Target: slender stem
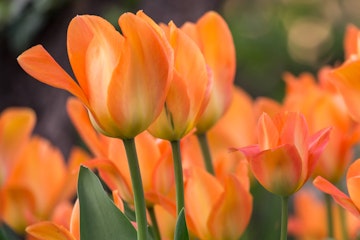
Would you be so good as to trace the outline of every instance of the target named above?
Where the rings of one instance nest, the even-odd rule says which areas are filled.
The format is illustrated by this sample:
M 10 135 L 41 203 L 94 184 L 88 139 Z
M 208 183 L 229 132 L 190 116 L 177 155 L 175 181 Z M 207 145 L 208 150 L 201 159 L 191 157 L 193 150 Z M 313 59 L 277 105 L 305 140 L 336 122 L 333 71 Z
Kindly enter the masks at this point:
M 148 211 L 151 221 L 152 225 L 152 229 L 154 240 L 161 240 L 161 237 L 158 224 L 157 221 L 156 215 L 154 209 L 154 207 L 147 207 Z
M 180 146 L 180 142 L 179 140 L 178 140 L 171 141 L 173 159 L 174 163 L 175 185 L 176 183 L 176 200 L 177 214 L 179 214 L 179 213 L 184 206 L 184 190 L 183 177 L 182 166 L 181 157 Z
M 347 225 L 345 212 L 344 208 L 340 207 L 342 206 L 337 206 L 339 211 L 340 219 L 341 229 L 342 239 L 344 240 L 348 240 L 349 238 L 347 231 Z
M 137 227 L 137 240 L 147 240 L 147 228 L 146 207 L 144 193 L 141 176 L 136 149 L 135 142 L 133 138 L 131 139 L 123 139 L 124 146 L 126 151 L 133 189 L 134 198 L 135 212 Z
M 281 216 L 281 231 L 280 240 L 286 240 L 287 238 L 287 234 L 288 216 L 288 201 L 289 197 L 287 196 L 282 196 L 281 199 L 281 207 L 282 211 Z
M 329 194 L 325 194 L 326 209 L 327 213 L 327 225 L 328 237 L 329 239 L 333 239 L 334 237 L 333 220 L 332 202 L 331 196 Z
M 210 174 L 215 175 L 214 167 L 213 167 L 211 155 L 207 139 L 207 137 L 206 133 L 200 133 L 202 134 L 197 134 L 197 137 L 200 144 L 204 161 L 206 169 Z

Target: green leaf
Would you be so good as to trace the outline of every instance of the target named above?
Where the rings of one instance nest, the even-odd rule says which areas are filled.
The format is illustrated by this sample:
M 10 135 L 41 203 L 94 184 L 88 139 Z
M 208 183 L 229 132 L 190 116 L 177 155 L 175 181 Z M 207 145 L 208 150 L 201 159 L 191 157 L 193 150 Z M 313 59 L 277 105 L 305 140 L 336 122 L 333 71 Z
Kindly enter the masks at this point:
M 188 231 L 186 224 L 185 217 L 185 215 L 184 208 L 182 208 L 178 216 L 176 225 L 175 232 L 174 240 L 189 240 Z
M 1 223 L 0 221 L 0 240 L 20 240 L 21 238 L 8 226 L 4 223 Z
M 133 240 L 137 239 L 137 234 L 135 229 L 128 218 L 118 209 L 107 195 L 102 186 L 100 181 L 92 171 L 85 167 L 81 166 L 78 181 L 78 194 L 80 205 L 80 230 L 81 240 L 100 240 L 98 239 L 115 240 L 124 239 L 129 240 Z

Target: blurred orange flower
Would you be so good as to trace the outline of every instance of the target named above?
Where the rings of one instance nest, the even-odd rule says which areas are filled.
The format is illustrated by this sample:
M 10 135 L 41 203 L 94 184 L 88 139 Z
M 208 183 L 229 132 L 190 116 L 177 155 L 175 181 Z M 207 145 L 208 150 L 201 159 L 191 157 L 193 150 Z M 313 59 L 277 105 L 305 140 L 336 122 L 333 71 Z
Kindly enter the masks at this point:
M 323 177 L 320 176 L 316 177 L 313 183 L 318 189 L 326 193 L 331 195 L 336 202 L 348 211 L 358 218 L 360 218 L 360 190 L 359 192 L 360 186 L 360 159 L 358 159 L 352 163 L 348 169 L 346 178 L 347 188 L 349 195 L 348 196 Z
M 231 102 L 235 76 L 236 64 L 235 48 L 231 32 L 225 20 L 217 13 L 213 11 L 209 11 L 202 16 L 196 23 L 187 22 L 180 28 L 184 31 L 196 42 L 204 56 L 207 65 L 211 70 L 214 80 L 213 86 L 210 93 L 210 99 L 205 111 L 202 115 L 196 126 L 197 132 L 202 133 L 210 129 L 226 112 Z
M 127 13 L 120 16 L 119 23 L 123 36 L 108 22 L 99 16 L 83 15 L 74 17 L 68 26 L 67 45 L 69 58 L 72 68 L 78 82 L 76 82 L 63 70 L 41 45 L 33 47 L 23 53 L 18 57 L 18 61 L 22 68 L 29 74 L 40 81 L 68 91 L 80 99 L 87 107 L 93 124 L 100 131 L 109 136 L 123 138 L 132 138 L 146 129 L 161 112 L 170 83 L 173 63 L 173 53 L 164 36 L 160 34 L 160 28 L 148 17 L 142 11 L 137 14 Z
M 298 191 L 309 178 L 313 170 L 318 159 L 329 139 L 330 128 L 323 129 L 310 137 L 307 124 L 304 116 L 296 112 L 281 112 L 271 119 L 265 112 L 259 119 L 257 130 L 258 136 L 258 145 L 251 146 L 235 149 L 244 153 L 248 159 L 251 170 L 256 178 L 268 191 L 281 196 L 288 196 Z

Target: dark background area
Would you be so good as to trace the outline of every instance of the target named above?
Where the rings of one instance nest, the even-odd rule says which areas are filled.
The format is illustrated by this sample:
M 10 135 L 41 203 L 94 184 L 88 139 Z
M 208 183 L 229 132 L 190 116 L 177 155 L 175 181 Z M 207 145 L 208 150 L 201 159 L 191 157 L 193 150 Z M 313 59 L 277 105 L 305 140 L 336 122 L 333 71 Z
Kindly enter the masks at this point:
M 225 0 L 184 0 L 180 1 L 168 0 L 129 1 L 121 0 L 0 0 L 0 111 L 11 106 L 26 106 L 35 109 L 38 118 L 35 133 L 45 137 L 61 149 L 66 157 L 72 145 L 80 142 L 68 118 L 65 108 L 66 99 L 70 95 L 64 91 L 50 87 L 31 78 L 17 65 L 16 58 L 21 52 L 36 44 L 42 44 L 67 72 L 72 74 L 67 58 L 66 41 L 67 25 L 73 17 L 79 14 L 94 14 L 102 16 L 117 26 L 117 20 L 121 13 L 128 11 L 135 12 L 141 8 L 157 22 L 167 22 L 171 19 L 179 26 L 186 21 L 195 21 L 208 10 L 216 10 L 226 19 L 233 34 L 237 55 L 237 66 L 236 83 L 254 97 L 265 95 L 280 101 L 284 92 L 282 77 L 285 70 L 296 75 L 304 71 L 315 73 L 324 65 L 335 65 L 343 61 L 343 38 L 346 25 L 350 22 L 360 27 L 360 0 Z M 264 191 L 261 187 L 254 187 L 252 191 L 254 195 L 254 213 L 248 230 L 242 239 L 278 239 L 280 225 L 279 204 L 280 200 Z

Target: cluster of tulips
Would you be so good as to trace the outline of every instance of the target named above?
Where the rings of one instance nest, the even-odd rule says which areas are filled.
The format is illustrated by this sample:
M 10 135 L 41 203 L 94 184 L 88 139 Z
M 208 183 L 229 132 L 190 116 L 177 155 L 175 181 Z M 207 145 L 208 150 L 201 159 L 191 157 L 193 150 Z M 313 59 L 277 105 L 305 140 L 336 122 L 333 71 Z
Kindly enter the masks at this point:
M 289 73 L 284 74 L 286 92 L 282 103 L 266 98 L 253 99 L 234 83 L 236 65 L 234 44 L 230 30 L 222 17 L 214 11 L 206 12 L 196 23 L 188 22 L 178 28 L 173 22 L 158 24 L 143 12 L 125 13 L 119 17 L 120 33 L 108 22 L 99 16 L 83 15 L 74 17 L 67 28 L 67 50 L 74 77 L 65 72 L 41 45 L 34 46 L 20 55 L 17 60 L 25 71 L 39 81 L 70 92 L 74 97 L 68 98 L 67 109 L 70 118 L 89 151 L 75 146 L 66 162 L 58 149 L 41 137 L 31 133 L 37 118 L 30 108 L 8 108 L 0 114 L 0 221 L 21 236 L 31 240 L 54 239 L 138 239 L 200 239 L 209 240 L 240 239 L 247 228 L 253 212 L 252 182 L 257 181 L 268 191 L 279 196 L 282 204 L 280 239 L 286 239 L 289 234 L 302 239 L 356 239 L 360 229 L 360 160 L 355 160 L 354 146 L 360 141 L 360 109 L 357 105 L 360 101 L 360 30 L 353 26 L 348 27 L 345 38 L 345 62 L 338 66 L 322 68 L 317 77 L 304 73 L 297 77 Z M 340 183 L 346 170 L 348 196 L 333 185 Z M 288 219 L 288 199 L 294 200 L 294 211 Z M 322 191 L 328 201 L 324 202 L 318 196 Z

